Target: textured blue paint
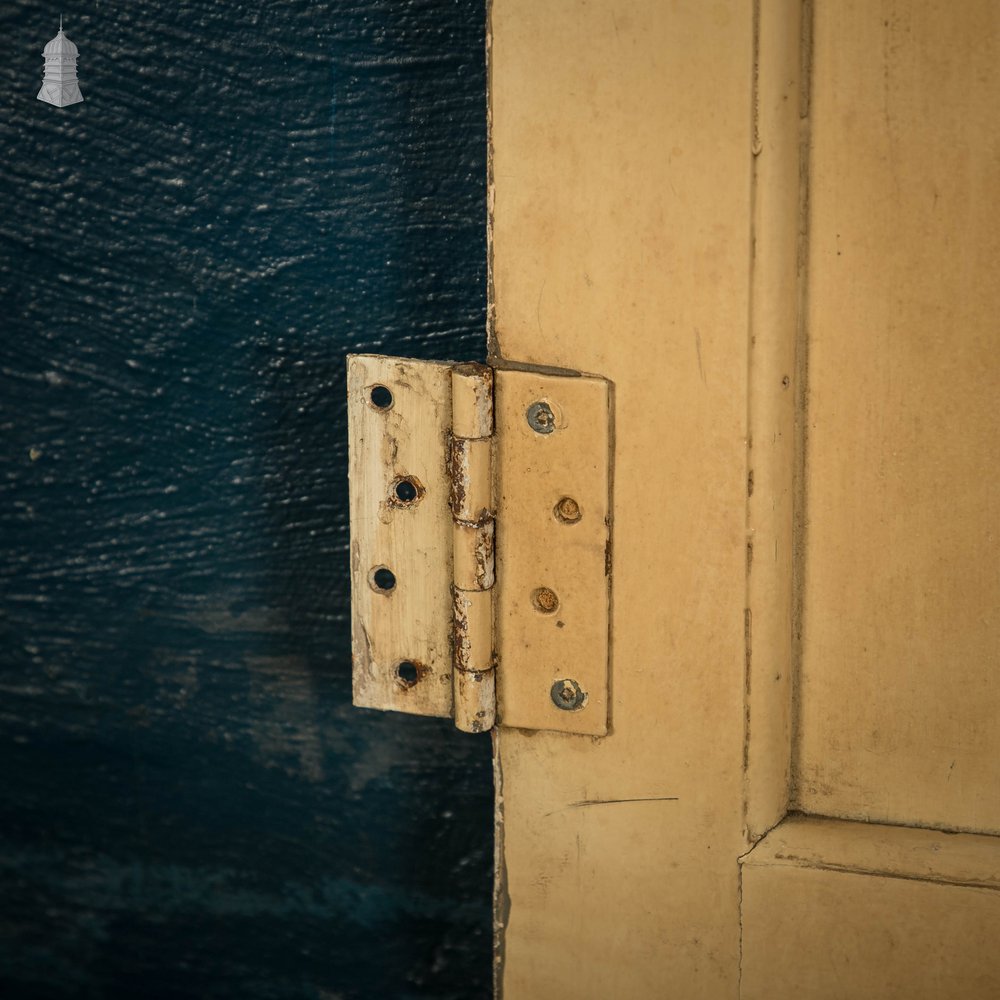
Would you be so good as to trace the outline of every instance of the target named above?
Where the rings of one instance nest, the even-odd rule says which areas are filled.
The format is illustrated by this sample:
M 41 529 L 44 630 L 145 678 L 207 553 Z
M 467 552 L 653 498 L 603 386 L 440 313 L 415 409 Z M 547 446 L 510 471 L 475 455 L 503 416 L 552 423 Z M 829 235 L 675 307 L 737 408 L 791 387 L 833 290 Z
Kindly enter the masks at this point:
M 87 2 L 64 9 L 66 34 L 77 44 L 84 103 L 61 110 L 37 101 L 42 46 L 56 31 L 59 8 L 19 0 L 0 8 L 6 54 L 0 73 L 0 585 L 0 997 L 307 998 L 486 997 L 490 971 L 491 782 L 488 738 L 458 735 L 444 722 L 366 712 L 350 707 L 344 356 L 350 350 L 428 357 L 481 358 L 484 344 L 485 97 L 483 0 L 346 3 Z

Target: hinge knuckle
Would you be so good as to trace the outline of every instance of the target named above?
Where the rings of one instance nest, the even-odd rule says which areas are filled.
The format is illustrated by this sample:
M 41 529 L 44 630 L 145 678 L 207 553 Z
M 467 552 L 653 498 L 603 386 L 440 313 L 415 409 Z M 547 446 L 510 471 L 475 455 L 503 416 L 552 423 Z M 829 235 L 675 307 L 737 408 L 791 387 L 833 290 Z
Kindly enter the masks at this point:
M 491 458 L 492 442 L 490 438 L 470 439 L 453 437 L 451 443 L 450 471 L 451 475 L 451 488 L 450 505 L 454 518 L 458 521 L 476 523 L 490 516 L 493 507 L 491 477 Z
M 491 515 L 478 522 L 455 521 L 453 534 L 454 544 L 454 585 L 462 590 L 475 591 L 489 591 L 495 582 L 495 556 L 494 549 L 495 521 Z
M 489 730 L 495 722 L 495 686 L 492 623 L 492 593 L 488 591 L 466 591 L 455 587 L 454 592 L 453 629 L 453 648 L 454 718 L 456 727 L 469 733 Z
M 452 431 L 455 437 L 469 439 L 489 438 L 493 432 L 493 370 L 486 365 L 470 363 L 456 366 L 452 370 Z
M 495 580 L 494 534 L 495 524 L 492 490 L 493 371 L 485 365 L 468 364 L 452 368 L 452 434 L 449 467 L 451 478 L 451 507 L 453 519 L 453 658 L 452 667 L 455 726 L 464 731 L 477 732 L 491 729 L 495 721 L 495 658 L 493 648 L 493 587 Z

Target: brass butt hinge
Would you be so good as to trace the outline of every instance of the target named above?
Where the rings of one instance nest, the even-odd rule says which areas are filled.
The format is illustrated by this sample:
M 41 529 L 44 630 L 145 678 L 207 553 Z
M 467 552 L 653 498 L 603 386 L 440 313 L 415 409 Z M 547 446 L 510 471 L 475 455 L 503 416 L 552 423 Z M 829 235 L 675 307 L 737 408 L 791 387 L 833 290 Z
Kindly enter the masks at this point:
M 575 374 L 359 355 L 348 358 L 353 679 L 354 702 L 357 706 L 452 718 L 459 729 L 475 733 L 501 725 L 595 735 L 607 733 L 610 614 L 611 473 L 611 386 L 604 378 Z

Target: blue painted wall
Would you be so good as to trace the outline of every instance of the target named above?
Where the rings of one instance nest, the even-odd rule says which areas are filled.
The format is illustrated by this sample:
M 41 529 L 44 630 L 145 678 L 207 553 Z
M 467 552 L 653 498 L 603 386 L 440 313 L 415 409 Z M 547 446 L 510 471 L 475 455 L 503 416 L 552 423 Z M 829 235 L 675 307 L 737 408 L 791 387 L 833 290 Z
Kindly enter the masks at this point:
M 0 7 L 5 52 L 0 74 L 0 580 L 0 997 L 368 998 L 488 996 L 490 969 L 491 782 L 488 737 L 458 735 L 448 723 L 354 710 L 350 705 L 344 356 L 349 350 L 474 359 L 484 354 L 485 105 L 483 0 L 442 0 L 243 4 L 197 0 L 44 4 L 19 0 Z M 36 100 L 45 42 L 55 34 L 60 10 L 79 53 L 83 104 L 59 110 Z

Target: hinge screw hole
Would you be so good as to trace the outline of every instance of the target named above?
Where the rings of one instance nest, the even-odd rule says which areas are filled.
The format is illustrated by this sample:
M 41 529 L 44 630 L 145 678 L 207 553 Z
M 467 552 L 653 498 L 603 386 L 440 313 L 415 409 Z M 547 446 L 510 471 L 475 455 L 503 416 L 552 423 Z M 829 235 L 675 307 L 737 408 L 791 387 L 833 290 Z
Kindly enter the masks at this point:
M 392 405 L 394 400 L 393 395 L 390 389 L 383 385 L 373 385 L 369 391 L 369 400 L 374 408 L 380 410 L 388 410 Z
M 373 569 L 369 576 L 369 582 L 373 590 L 382 593 L 389 593 L 396 587 L 396 578 L 393 572 L 385 566 L 381 566 Z
M 396 673 L 399 680 L 407 687 L 412 687 L 419 681 L 421 674 L 421 670 L 415 662 L 408 660 L 403 660 L 396 666 Z
M 418 480 L 411 476 L 405 476 L 397 479 L 393 482 L 390 503 L 395 506 L 413 506 L 422 498 L 424 490 Z

